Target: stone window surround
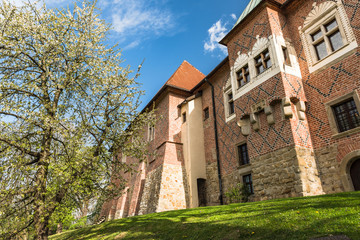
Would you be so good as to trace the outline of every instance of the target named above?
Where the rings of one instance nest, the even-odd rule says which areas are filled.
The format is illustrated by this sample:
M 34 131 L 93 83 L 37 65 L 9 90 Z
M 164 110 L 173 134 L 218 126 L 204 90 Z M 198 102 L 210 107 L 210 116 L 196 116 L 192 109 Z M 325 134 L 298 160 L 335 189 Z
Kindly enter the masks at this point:
M 236 72 L 236 80 L 237 84 L 236 85 L 237 89 L 238 89 L 245 86 L 250 80 L 250 70 L 248 65 L 246 63 L 243 67 L 239 68 L 238 69 Z M 240 86 L 241 80 L 247 80 L 246 81 L 246 83 L 241 86 L 241 84 Z M 237 73 L 241 72 L 242 74 L 242 79 L 241 79 L 237 76 L 240 75 Z M 249 81 L 248 81 L 246 76 L 249 76 Z M 244 70 L 247 69 L 247 71 Z
M 283 36 L 272 35 L 267 38 L 257 36 L 257 41 L 254 45 L 252 51 L 246 54 L 242 54 L 238 53 L 238 57 L 235 62 L 233 67 L 231 69 L 230 80 L 225 87 L 232 87 L 234 101 L 238 98 L 244 95 L 250 91 L 275 75 L 281 72 L 281 71 L 294 76 L 301 78 L 301 73 L 298 61 L 296 52 L 289 39 L 285 40 Z M 266 49 L 270 50 L 269 51 L 272 66 L 260 74 L 257 74 L 255 64 L 255 58 Z M 250 81 L 242 87 L 238 88 L 237 77 L 236 73 L 242 68 L 248 64 L 250 75 Z M 284 61 L 283 51 L 283 47 L 287 48 L 289 54 L 291 66 L 285 64 Z
M 343 5 L 340 0 L 336 0 L 338 1 L 336 3 L 328 1 L 316 6 L 316 3 L 313 4 L 313 10 L 309 14 L 306 19 L 303 27 L 299 27 L 300 36 L 303 44 L 307 61 L 309 68 L 310 73 L 320 70 L 350 54 L 355 50 L 358 45 L 354 36 Z M 331 53 L 322 59 L 317 61 L 317 57 L 314 46 L 312 44 L 311 34 L 315 32 L 319 29 L 321 25 L 325 24 L 335 18 L 336 19 L 343 41 L 343 46 L 339 49 Z
M 236 118 L 236 115 L 235 110 L 233 114 L 229 114 L 229 105 L 228 100 L 229 102 L 228 95 L 232 93 L 231 84 L 226 90 L 225 88 L 224 95 L 224 101 L 225 99 L 224 109 L 226 122 L 228 122 Z M 234 94 L 233 96 L 233 102 L 234 100 Z
M 240 97 L 276 74 L 280 72 L 277 58 L 274 46 L 273 37 L 272 35 L 267 38 L 257 36 L 257 41 L 254 45 L 253 49 L 247 54 L 237 54 L 239 55 L 232 68 L 231 69 L 231 83 L 233 92 L 233 96 L 234 100 Z M 272 65 L 270 68 L 268 68 L 263 72 L 259 74 L 257 73 L 255 65 L 255 58 L 259 55 L 266 50 L 268 49 Z M 248 64 L 249 69 L 250 81 L 242 87 L 238 88 L 237 83 L 237 78 L 236 73 L 242 68 Z
M 291 40 L 289 39 L 285 39 L 281 36 L 277 36 L 275 39 L 276 44 L 275 47 L 276 52 L 279 59 L 279 63 L 280 71 L 295 76 L 299 78 L 302 78 L 301 72 L 299 64 L 297 60 L 297 54 L 295 48 L 294 48 Z M 285 59 L 283 49 L 286 48 L 289 56 L 290 65 L 285 64 Z
M 333 134 L 331 137 L 335 139 L 343 137 L 348 136 L 355 133 L 360 132 L 360 127 L 357 127 L 343 132 L 339 132 L 335 117 L 333 111 L 332 106 L 336 105 L 347 100 L 352 98 L 354 101 L 358 111 L 360 114 L 360 98 L 356 90 L 355 90 L 351 92 L 335 99 L 326 103 L 325 102 L 325 106 L 331 130 Z
M 236 168 L 240 169 L 244 169 L 246 167 L 251 166 L 251 163 L 248 149 L 247 149 L 249 161 L 249 163 L 241 165 L 240 162 L 240 158 L 238 148 L 240 145 L 247 144 L 247 143 L 246 139 L 245 141 L 237 142 L 239 143 L 235 144 L 236 158 L 239 166 Z M 245 170 L 248 171 L 252 169 L 250 169 Z
M 356 150 L 349 153 L 342 159 L 339 167 L 340 169 L 340 178 L 344 188 L 344 191 L 352 191 L 356 190 L 354 188 L 350 174 L 350 168 L 353 163 L 358 159 L 360 158 L 360 150 Z

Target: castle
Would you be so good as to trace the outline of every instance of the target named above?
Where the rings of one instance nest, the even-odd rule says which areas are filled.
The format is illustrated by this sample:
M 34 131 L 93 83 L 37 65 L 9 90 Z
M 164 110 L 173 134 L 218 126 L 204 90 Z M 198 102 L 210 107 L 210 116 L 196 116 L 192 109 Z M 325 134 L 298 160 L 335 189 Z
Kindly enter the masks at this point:
M 153 153 L 143 162 L 138 165 L 137 172 L 123 174 L 128 181 L 123 195 L 104 204 L 101 214 L 110 219 L 114 219 L 141 214 L 227 203 L 225 193 L 237 183 L 243 183 L 252 193 L 252 200 L 257 201 L 269 199 L 324 194 L 346 191 L 360 190 L 360 47 L 360 2 L 352 0 L 251 0 L 233 28 L 220 42 L 228 48 L 228 56 L 206 76 L 185 61 L 181 65 L 147 105 L 155 105 L 157 113 L 163 117 L 155 126 L 149 125 L 144 137 L 149 143 L 149 151 Z M 120 156 L 122 162 L 131 163 L 137 160 L 124 156 Z

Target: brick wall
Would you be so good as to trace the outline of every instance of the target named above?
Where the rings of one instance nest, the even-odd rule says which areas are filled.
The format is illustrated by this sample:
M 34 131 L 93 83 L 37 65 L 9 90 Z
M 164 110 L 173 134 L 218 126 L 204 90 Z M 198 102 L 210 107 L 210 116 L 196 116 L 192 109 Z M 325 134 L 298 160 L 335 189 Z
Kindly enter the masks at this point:
M 348 175 L 348 166 L 353 160 L 349 160 L 360 148 L 360 133 L 359 129 L 340 134 L 335 133 L 327 109 L 329 103 L 347 94 L 355 92 L 360 95 L 359 75 L 360 49 L 356 48 L 327 65 L 314 71 L 310 67 L 310 62 L 299 31 L 311 11 L 326 1 L 322 0 L 305 1 L 293 0 L 284 9 L 275 4 L 262 3 L 242 22 L 224 38 L 228 48 L 228 59 L 223 62 L 207 77 L 214 87 L 215 109 L 213 108 L 211 87 L 207 82 L 191 92 L 169 89 L 156 99 L 157 113 L 160 117 L 155 129 L 155 139 L 149 143 L 149 152 L 156 152 L 156 156 L 148 157 L 146 164 L 133 166 L 137 171 L 126 176 L 128 182 L 126 193 L 121 197 L 104 204 L 104 214 L 111 218 L 189 207 L 189 188 L 184 167 L 183 147 L 181 141 L 181 130 L 182 120 L 177 106 L 192 94 L 202 91 L 202 106 L 209 109 L 209 118 L 203 122 L 206 169 L 206 190 L 208 205 L 219 204 L 219 184 L 217 160 L 220 164 L 223 192 L 228 191 L 235 183 L 242 182 L 242 175 L 252 173 L 255 194 L 252 199 L 257 200 L 284 197 L 303 196 L 337 192 L 347 190 L 349 184 L 344 176 Z M 274 45 L 272 55 L 272 68 L 265 73 L 267 79 L 261 79 L 261 75 L 254 77 L 258 83 L 249 90 L 240 94 L 235 86 L 234 67 L 240 54 L 251 54 L 254 47 L 263 39 Z M 360 43 L 360 1 L 343 0 L 343 4 L 348 21 L 358 43 Z M 227 118 L 224 91 L 230 80 L 233 85 L 235 118 Z M 236 145 L 246 142 L 251 165 L 240 166 Z M 248 121 L 250 116 L 256 116 L 258 128 L 251 122 L 249 134 L 243 134 L 238 121 Z M 283 61 L 281 44 L 289 48 L 292 66 L 287 68 Z M 218 132 L 219 159 L 217 159 L 214 124 L 215 119 Z M 269 121 L 269 113 L 264 110 L 271 107 L 273 121 Z M 331 0 L 327 4 L 337 3 L 339 1 Z M 276 0 L 281 4 L 286 1 Z M 212 116 L 215 111 L 216 119 Z M 260 107 L 257 111 L 254 106 Z

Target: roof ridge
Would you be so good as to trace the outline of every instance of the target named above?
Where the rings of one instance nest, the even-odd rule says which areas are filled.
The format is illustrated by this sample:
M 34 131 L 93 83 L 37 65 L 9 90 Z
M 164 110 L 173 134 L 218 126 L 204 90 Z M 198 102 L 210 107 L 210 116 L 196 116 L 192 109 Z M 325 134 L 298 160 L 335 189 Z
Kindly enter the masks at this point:
M 204 74 L 198 69 L 192 65 L 192 64 L 185 60 L 183 60 L 183 61 L 180 65 L 175 71 L 169 78 L 165 83 L 164 85 L 169 85 L 169 83 L 173 78 L 184 66 L 186 64 L 191 67 L 191 68 L 205 77 L 205 74 Z M 171 83 L 170 85 L 172 85 Z
M 242 13 L 233 27 L 233 28 L 239 24 L 255 7 L 260 3 L 263 1 L 261 0 L 250 0 L 250 1 Z
M 184 60 L 183 63 L 186 62 L 188 64 L 198 72 L 203 75 L 205 76 L 203 77 L 207 76 L 204 74 L 198 69 L 189 62 L 186 60 Z M 181 63 L 180 67 L 182 65 Z
M 184 60 L 175 71 L 168 79 L 165 83 L 164 85 L 168 85 L 167 84 L 179 70 L 182 66 L 183 64 L 186 60 Z

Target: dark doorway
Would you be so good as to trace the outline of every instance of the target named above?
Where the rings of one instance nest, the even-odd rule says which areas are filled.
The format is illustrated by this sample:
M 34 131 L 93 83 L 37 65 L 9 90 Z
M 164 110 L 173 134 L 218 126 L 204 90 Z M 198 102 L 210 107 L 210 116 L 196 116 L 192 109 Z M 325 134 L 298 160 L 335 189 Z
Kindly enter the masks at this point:
M 199 207 L 204 206 L 206 206 L 206 180 L 201 178 L 198 178 L 197 181 L 198 195 Z
M 360 159 L 358 159 L 351 165 L 350 172 L 351 177 L 355 190 L 356 191 L 360 190 Z

